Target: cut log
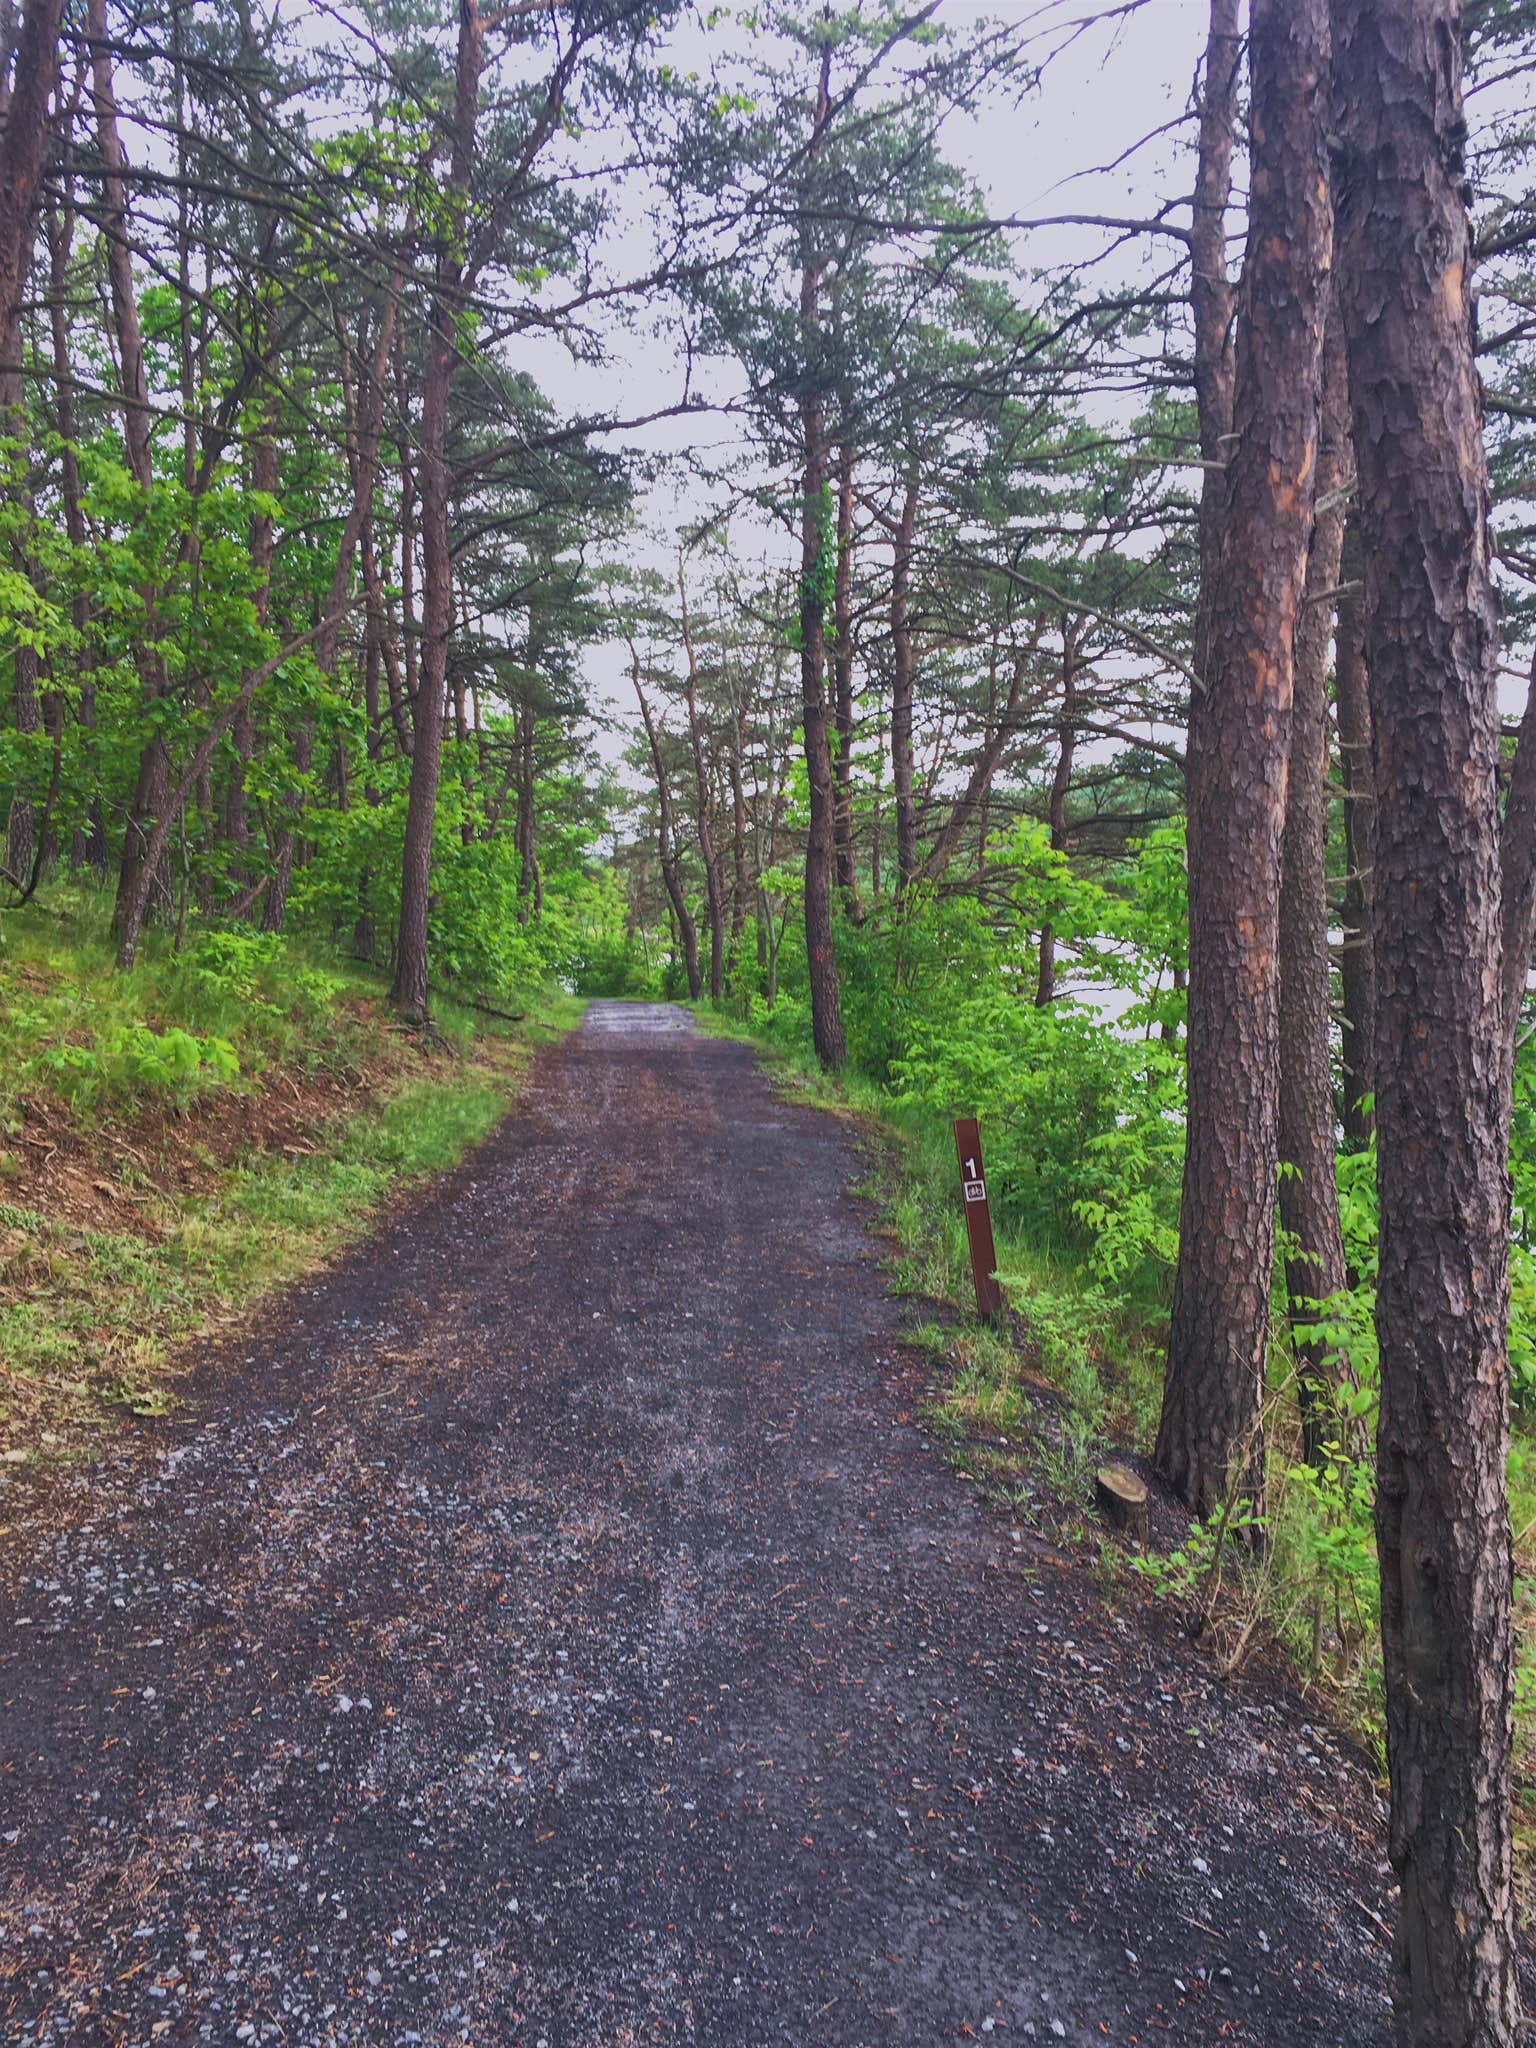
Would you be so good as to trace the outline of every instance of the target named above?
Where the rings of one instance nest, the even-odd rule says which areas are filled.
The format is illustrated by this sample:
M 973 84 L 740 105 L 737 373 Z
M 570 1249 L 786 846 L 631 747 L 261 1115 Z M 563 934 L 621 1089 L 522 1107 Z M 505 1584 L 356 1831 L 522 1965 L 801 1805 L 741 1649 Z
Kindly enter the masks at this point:
M 1149 1516 L 1148 1491 L 1144 1482 L 1126 1467 L 1108 1464 L 1096 1471 L 1095 1498 L 1098 1509 L 1110 1527 L 1144 1545 L 1149 1540 Z

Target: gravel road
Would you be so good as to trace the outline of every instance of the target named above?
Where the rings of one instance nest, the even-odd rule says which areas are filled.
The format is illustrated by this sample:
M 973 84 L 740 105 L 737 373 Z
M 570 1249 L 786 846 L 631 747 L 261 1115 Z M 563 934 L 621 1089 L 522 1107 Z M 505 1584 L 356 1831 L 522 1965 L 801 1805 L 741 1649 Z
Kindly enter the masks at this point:
M 0 2043 L 257 2042 L 323 2048 L 618 2048 L 637 2043 L 855 2048 L 979 2039 L 1083 2043 L 1385 2044 L 1386 1900 L 1374 1789 L 1335 1735 L 1267 1681 L 1228 1687 L 1162 1617 L 1108 1612 L 1089 1572 L 975 1506 L 914 1415 L 921 1392 L 839 1122 L 779 1099 L 742 1046 L 697 1035 L 678 1011 L 596 1004 L 584 1030 L 539 1057 L 520 1107 L 484 1147 L 332 1270 L 197 1366 L 186 1419 L 149 1425 L 99 1469 L 0 1491 Z

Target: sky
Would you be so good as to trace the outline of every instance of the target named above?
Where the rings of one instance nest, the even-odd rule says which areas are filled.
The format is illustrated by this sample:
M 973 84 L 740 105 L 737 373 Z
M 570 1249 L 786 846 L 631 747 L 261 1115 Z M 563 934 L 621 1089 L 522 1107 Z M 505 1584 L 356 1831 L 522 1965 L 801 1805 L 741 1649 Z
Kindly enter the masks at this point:
M 1164 137 L 1113 169 L 1102 168 L 1186 110 L 1205 41 L 1209 0 L 1151 0 L 1119 24 L 1092 26 L 1047 64 L 1039 85 L 1019 104 L 1011 97 L 950 121 L 942 137 L 946 155 L 976 182 L 991 216 L 1026 217 L 1072 213 L 1140 216 L 1192 183 L 1192 166 L 1177 137 Z M 611 335 L 612 359 L 601 366 L 575 362 L 553 338 L 531 340 L 525 364 L 563 414 L 591 415 L 620 409 L 630 417 L 676 402 L 682 387 L 677 344 L 663 322 L 656 329 Z M 657 567 L 670 567 L 673 532 L 711 509 L 708 492 L 679 459 L 647 494 L 633 553 Z M 635 716 L 619 648 L 598 645 L 587 651 L 586 674 L 595 709 L 617 724 L 599 738 L 602 755 L 615 761 Z M 733 421 L 693 417 L 614 437 L 622 444 L 676 459 L 703 441 L 715 457 L 746 445 Z M 1010 237 L 1021 270 L 1038 270 L 1080 259 L 1105 239 L 1081 228 L 1060 228 Z M 976 19 L 1029 21 L 1041 16 L 1039 0 L 1016 6 L 949 0 L 941 15 L 959 31 Z M 741 547 L 768 551 L 782 545 L 768 530 L 737 521 L 732 536 Z M 1069 0 L 1059 8 L 1060 25 L 1106 12 L 1112 0 Z M 712 396 L 733 389 L 731 368 L 716 364 L 703 372 Z M 610 247 L 608 261 L 623 262 L 623 247 Z M 726 24 L 715 35 L 742 33 Z

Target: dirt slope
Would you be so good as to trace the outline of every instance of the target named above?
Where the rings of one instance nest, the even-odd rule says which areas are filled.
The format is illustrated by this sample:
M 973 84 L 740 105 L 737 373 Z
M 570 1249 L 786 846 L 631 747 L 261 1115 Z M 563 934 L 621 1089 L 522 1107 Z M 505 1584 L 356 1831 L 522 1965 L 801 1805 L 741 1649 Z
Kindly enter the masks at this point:
M 1220 1687 L 1185 1645 L 1104 1611 L 1091 1580 L 977 1512 L 910 1415 L 913 1381 L 851 1181 L 857 1166 L 836 1122 L 778 1101 L 741 1046 L 694 1037 L 678 1017 L 599 1010 L 583 1032 L 540 1058 L 520 1109 L 463 1169 L 195 1379 L 196 1421 L 146 1428 L 141 1449 L 39 1496 L 18 1481 L 0 1496 L 0 2041 L 15 2043 L 543 2044 L 563 2048 L 649 2043 L 931 2044 L 983 2036 L 1079 2043 L 1384 2043 L 1384 1899 L 1372 1792 L 1329 1735 L 1262 1688 Z

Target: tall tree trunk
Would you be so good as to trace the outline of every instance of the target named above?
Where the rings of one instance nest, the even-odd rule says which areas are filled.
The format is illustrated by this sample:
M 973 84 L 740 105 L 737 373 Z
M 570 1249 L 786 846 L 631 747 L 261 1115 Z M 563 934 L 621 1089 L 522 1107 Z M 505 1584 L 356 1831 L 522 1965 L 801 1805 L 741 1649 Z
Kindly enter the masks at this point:
M 373 521 L 371 517 L 365 524 L 360 546 L 364 561 L 364 587 L 367 594 L 364 627 L 363 664 L 366 769 L 364 783 L 365 803 L 372 810 L 383 802 L 376 774 L 383 757 L 382 697 L 381 690 L 383 621 L 381 607 L 375 603 L 372 582 L 377 573 L 374 557 Z M 378 956 L 378 933 L 372 905 L 373 869 L 365 864 L 359 878 L 359 907 L 353 935 L 353 952 L 356 957 L 372 964 Z
M 853 529 L 855 462 L 852 447 L 845 443 L 839 450 L 837 469 L 837 558 L 834 585 L 834 634 L 831 652 L 837 738 L 834 766 L 834 845 L 837 884 L 850 915 L 860 915 L 853 831 L 854 663 L 852 608 Z
M 1511 1863 L 1512 1563 L 1506 1487 L 1508 1407 L 1509 1058 L 1498 991 L 1502 962 L 1498 795 L 1497 607 L 1490 571 L 1487 480 L 1474 335 L 1458 0 L 1336 0 L 1339 262 L 1366 568 L 1366 623 L 1376 775 L 1374 906 L 1380 1249 L 1377 1319 L 1381 1381 L 1376 1513 L 1391 1801 L 1389 1853 L 1400 1883 L 1395 1983 L 1398 2036 L 1406 2048 L 1509 2048 L 1523 2032 L 1515 1964 Z
M 697 705 L 698 662 L 681 559 L 678 580 L 681 625 L 686 659 L 686 699 L 690 744 L 695 771 L 698 840 L 705 873 L 710 943 L 710 998 L 717 1003 L 723 998 L 724 986 L 725 915 L 723 868 L 715 832 L 715 804 L 708 777 Z
M 49 251 L 49 313 L 60 449 L 60 483 L 67 538 L 74 549 L 84 549 L 87 539 L 81 477 L 76 449 L 77 425 L 75 381 L 69 345 L 68 291 L 75 218 L 73 179 L 66 167 L 64 204 L 57 212 L 50 210 L 46 223 Z M 71 623 L 77 636 L 79 687 L 76 714 L 80 727 L 93 733 L 96 725 L 96 691 L 90 679 L 90 595 L 82 586 L 71 598 Z M 93 746 L 90 777 L 91 787 L 85 825 L 75 831 L 71 865 L 105 872 L 107 853 L 99 769 Z
M 14 433 L 22 401 L 22 308 L 31 267 L 43 176 L 49 144 L 49 102 L 58 79 L 58 51 L 64 11 L 63 0 L 30 0 L 16 38 L 12 81 L 0 136 L 0 418 L 6 433 Z
M 1067 799 L 1071 788 L 1075 749 L 1077 705 L 1076 680 L 1076 640 L 1073 620 L 1063 619 L 1062 703 L 1058 729 L 1058 758 L 1050 792 L 1048 816 L 1051 848 L 1054 852 L 1065 853 L 1068 841 Z M 1048 923 L 1041 934 L 1035 1005 L 1044 1009 L 1054 1000 L 1056 983 L 1054 927 Z
M 1372 881 L 1374 862 L 1374 799 L 1371 730 L 1364 631 L 1363 574 L 1357 514 L 1351 513 L 1346 525 L 1341 573 L 1347 586 L 1340 598 L 1336 639 L 1335 694 L 1340 773 L 1343 788 L 1346 871 L 1342 905 L 1341 990 L 1342 1127 L 1350 1150 L 1362 1150 L 1371 1143 L 1375 1115 L 1367 1105 L 1374 1092 L 1375 981 L 1371 928 Z
M 908 889 L 917 872 L 917 830 L 914 784 L 913 715 L 914 664 L 910 623 L 910 582 L 918 505 L 918 477 L 914 466 L 908 474 L 895 535 L 890 615 L 891 623 L 893 671 L 891 738 L 898 898 Z
M 434 831 L 440 771 L 449 639 L 453 626 L 450 481 L 446 457 L 448 413 L 457 347 L 456 331 L 465 267 L 464 247 L 483 56 L 483 28 L 477 0 L 461 0 L 448 186 L 448 227 L 439 240 L 431 306 L 419 449 L 423 578 L 421 678 L 414 701 L 413 746 L 402 863 L 400 914 L 393 996 L 407 1022 L 425 1023 L 429 1014 L 428 932 Z
M 49 138 L 49 101 L 58 78 L 58 49 L 63 13 L 62 0 L 31 0 L 15 40 L 13 81 L 9 85 L 0 145 L 0 435 L 22 442 L 26 433 L 23 385 L 23 302 L 31 268 Z M 13 794 L 7 822 L 6 869 L 18 889 L 30 889 L 37 825 L 34 803 L 24 787 Z M 12 700 L 17 732 L 29 738 L 42 730 L 42 711 L 38 691 L 39 657 L 34 649 L 17 644 L 12 653 Z M 13 564 L 23 576 L 29 572 L 23 551 L 16 550 Z M 29 505 L 31 496 L 23 487 L 23 501 Z
M 31 791 L 32 777 L 29 769 L 23 768 L 19 787 L 13 792 L 7 818 L 5 875 L 16 889 L 29 890 L 37 845 L 38 817 Z M 38 689 L 39 663 L 36 651 L 32 647 L 16 644 L 11 655 L 12 709 L 15 731 L 25 739 L 34 738 L 43 731 L 42 708 Z M 27 560 L 19 555 L 14 558 L 18 573 L 27 574 Z
M 399 439 L 400 499 L 399 511 L 400 537 L 401 638 L 405 695 L 408 709 L 413 711 L 419 687 L 420 646 L 415 593 L 416 561 L 416 471 L 409 439 L 410 411 L 410 390 L 403 350 L 397 358 L 397 382 L 401 390 L 397 412 Z
M 1328 75 L 1327 0 L 1253 0 L 1250 33 L 1253 152 L 1232 442 L 1215 586 L 1202 610 L 1210 648 L 1191 718 L 1189 749 L 1190 956 L 1187 1127 L 1179 1253 L 1156 1463 L 1181 1496 L 1199 1515 L 1213 1512 L 1235 1484 L 1259 1511 L 1263 1492 L 1262 1402 L 1268 1339 L 1278 1138 L 1278 916 L 1295 629 L 1304 584 L 1316 465 L 1323 326 L 1332 234 L 1323 115 Z
M 393 347 L 401 278 L 392 270 L 383 298 L 366 385 L 351 405 L 349 462 L 353 492 L 339 542 L 323 623 L 315 647 L 315 666 L 322 676 L 334 677 L 340 662 L 341 628 L 361 541 L 370 524 L 381 465 L 380 446 L 383 415 L 383 385 Z M 300 852 L 298 830 L 306 800 L 303 785 L 313 766 L 314 730 L 312 720 L 300 717 L 292 738 L 292 766 L 300 785 L 286 809 L 275 841 L 272 876 L 266 892 L 262 922 L 266 931 L 283 931 L 292 876 Z
M 809 827 L 804 865 L 805 931 L 814 1046 L 821 1064 L 830 1071 L 842 1067 L 846 1057 L 832 919 L 834 859 L 834 794 L 826 699 L 825 578 L 829 550 L 835 547 L 835 520 L 829 501 L 828 453 L 822 371 L 823 342 L 820 307 L 823 267 L 815 246 L 816 229 L 807 217 L 801 226 L 802 261 L 799 315 L 803 393 L 800 404 L 803 451 L 803 497 L 799 618 L 804 750 L 809 784 Z M 812 179 L 830 119 L 830 44 L 823 49 L 807 168 Z
M 653 763 L 658 793 L 658 849 L 664 884 L 670 902 L 684 958 L 684 964 L 690 1000 L 698 1001 L 702 991 L 696 924 L 688 904 L 676 862 L 670 785 L 658 731 L 643 689 L 638 651 L 631 641 L 631 675 Z
M 744 736 L 741 702 L 738 695 L 732 704 L 733 742 L 728 765 L 732 818 L 731 960 L 733 976 L 739 956 L 751 886 L 749 877 L 747 834 L 748 816 L 743 772 Z
M 1196 182 L 1191 223 L 1191 306 L 1194 329 L 1194 375 L 1199 442 L 1204 468 L 1199 515 L 1200 593 L 1195 642 L 1196 670 L 1204 676 L 1209 665 L 1209 605 L 1216 586 L 1217 564 L 1227 490 L 1226 462 L 1233 425 L 1236 293 L 1227 268 L 1227 225 L 1236 124 L 1240 55 L 1239 0 L 1211 0 L 1200 106 Z
M 226 795 L 225 833 L 234 854 L 237 891 L 242 896 L 253 887 L 246 872 L 251 839 L 246 780 L 255 749 L 256 730 L 253 706 L 247 701 L 235 719 L 231 732 L 234 757 Z M 257 618 L 266 627 L 270 617 L 276 534 L 275 517 L 264 507 L 252 514 L 250 538 L 251 565 L 255 581 Z M 251 452 L 253 490 L 266 496 L 275 497 L 281 480 L 274 408 L 270 410 Z
M 514 726 L 514 746 L 516 755 L 515 812 L 515 842 L 519 858 L 519 921 L 525 923 L 542 909 L 542 885 L 537 848 L 536 796 L 537 792 L 536 752 L 536 718 L 531 702 L 518 706 Z
M 126 162 L 118 127 L 104 0 L 88 0 L 87 19 L 95 126 L 102 167 L 102 220 L 117 346 L 125 452 L 130 473 L 145 495 L 154 491 L 151 426 L 144 353 L 130 250 L 124 182 Z M 152 897 L 168 902 L 168 881 L 161 862 L 150 864 L 146 856 L 170 788 L 170 758 L 166 738 L 152 711 L 168 690 L 165 664 L 153 637 L 139 656 L 140 690 L 150 734 L 141 750 L 134 795 L 125 830 L 115 913 L 119 966 L 131 966 Z
M 1352 466 L 1343 334 L 1336 299 L 1330 303 L 1325 346 L 1322 434 L 1315 492 L 1318 503 L 1307 566 L 1306 596 L 1295 634 L 1294 691 L 1279 914 L 1280 988 L 1279 1202 L 1286 1243 L 1287 1286 L 1292 1330 L 1317 1323 L 1314 1304 L 1338 1293 L 1347 1284 L 1335 1171 L 1335 1111 L 1331 1059 L 1327 870 L 1328 658 L 1343 549 L 1344 495 Z M 1330 1437 L 1329 1345 L 1297 1335 L 1294 1344 L 1306 1456 L 1315 1464 Z

